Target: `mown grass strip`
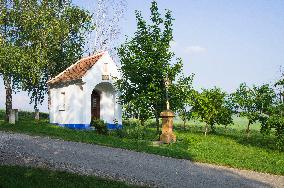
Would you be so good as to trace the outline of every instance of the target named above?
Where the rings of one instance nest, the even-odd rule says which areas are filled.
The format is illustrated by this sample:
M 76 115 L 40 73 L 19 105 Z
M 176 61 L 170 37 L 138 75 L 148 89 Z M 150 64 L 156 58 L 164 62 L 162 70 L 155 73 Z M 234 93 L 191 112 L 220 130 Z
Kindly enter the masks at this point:
M 122 182 L 104 179 L 93 176 L 85 176 L 64 172 L 55 171 L 44 169 L 27 167 L 15 166 L 0 166 L 0 187 L 19 188 L 54 188 L 58 187 L 63 188 L 85 188 L 90 187 L 111 188 L 109 187 L 118 188 L 126 188 L 135 187 L 137 186 L 128 185 Z

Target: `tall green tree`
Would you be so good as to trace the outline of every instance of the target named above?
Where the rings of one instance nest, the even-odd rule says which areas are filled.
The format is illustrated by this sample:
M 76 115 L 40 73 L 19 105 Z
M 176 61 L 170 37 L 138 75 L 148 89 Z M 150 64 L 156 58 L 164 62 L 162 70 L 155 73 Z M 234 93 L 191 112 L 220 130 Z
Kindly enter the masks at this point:
M 254 123 L 260 119 L 260 115 L 264 113 L 265 114 L 267 114 L 270 106 L 273 104 L 273 99 L 274 101 L 275 94 L 272 88 L 267 84 L 260 86 L 253 86 L 252 88 L 248 87 L 245 83 L 241 83 L 237 91 L 232 94 L 236 109 L 241 117 L 245 117 L 248 119 L 248 123 L 246 131 L 249 135 L 250 129 L 250 125 Z
M 283 92 L 284 84 L 284 75 L 282 72 L 281 78 L 276 82 L 275 87 L 278 87 L 279 94 L 274 94 L 274 99 L 273 103 L 269 106 L 268 107 L 260 117 L 261 127 L 261 132 L 265 134 L 269 134 L 273 131 L 270 130 L 274 130 L 273 133 L 275 134 L 276 138 L 276 146 L 279 150 L 284 151 L 284 102 L 283 98 L 284 98 Z
M 261 116 L 261 132 L 264 134 L 269 134 L 273 131 L 270 130 L 274 130 L 273 133 L 275 134 L 276 140 L 275 144 L 278 149 L 284 151 L 284 103 L 276 103 L 276 104 L 270 107 L 269 110 L 268 116 Z
M 47 81 L 62 71 L 77 60 L 82 56 L 86 38 L 85 33 L 94 28 L 91 24 L 91 15 L 86 11 L 76 6 L 72 5 L 70 1 L 56 0 L 43 0 L 39 1 L 21 0 L 23 1 L 13 0 L 11 4 L 13 8 L 8 8 L 9 14 L 14 16 L 8 21 L 13 24 L 13 28 L 15 28 L 15 35 L 14 42 L 15 46 L 21 48 L 24 53 L 22 58 L 23 64 L 17 68 L 21 74 L 20 75 L 20 82 L 23 90 L 28 91 L 32 102 L 34 103 L 34 109 L 38 110 L 38 105 L 42 103 L 44 96 L 48 91 Z
M 186 122 L 190 120 L 193 116 L 192 111 L 192 101 L 196 92 L 193 88 L 192 84 L 194 75 L 191 75 L 187 77 L 182 76 L 175 82 L 177 83 L 173 83 L 169 90 L 172 109 L 172 110 L 176 112 L 183 122 L 183 128 L 185 131 Z
M 5 103 L 6 109 L 6 113 L 5 120 L 7 120 L 10 112 L 12 108 L 12 91 L 17 89 L 19 85 L 19 72 L 20 72 L 18 68 L 21 64 L 21 58 L 22 53 L 21 49 L 16 46 L 15 41 L 17 37 L 17 28 L 14 27 L 14 15 L 10 13 L 15 7 L 12 0 L 0 0 L 0 74 L 3 79 L 6 92 Z
M 136 10 L 137 30 L 131 39 L 127 39 L 125 43 L 118 48 L 118 54 L 121 61 L 121 66 L 122 78 L 117 81 L 117 85 L 122 94 L 120 98 L 121 102 L 125 104 L 132 102 L 137 109 L 142 109 L 141 112 L 149 111 L 156 120 L 157 131 L 159 131 L 159 116 L 161 111 L 165 109 L 166 95 L 166 90 L 164 81 L 167 76 L 172 82 L 175 81 L 182 68 L 182 64 L 181 59 L 174 58 L 174 53 L 170 51 L 170 43 L 173 39 L 172 19 L 171 11 L 167 10 L 166 11 L 164 18 L 162 18 L 158 10 L 158 6 L 155 0 L 153 1 L 150 9 L 151 13 L 150 19 L 151 23 L 147 24 L 146 20 L 142 17 L 141 12 L 137 11 Z
M 280 67 L 280 73 L 281 75 L 279 79 L 275 84 L 274 87 L 278 90 L 277 95 L 279 99 L 279 102 L 284 103 L 284 72 L 283 67 Z
M 208 130 L 208 126 L 210 126 L 212 132 L 215 132 L 215 128 L 214 125 L 217 124 L 227 125 L 233 123 L 232 118 L 233 112 L 231 103 L 227 94 L 220 89 L 215 87 L 216 88 L 210 89 L 203 89 L 201 93 L 196 93 L 194 97 L 192 111 L 193 112 L 195 117 L 206 123 L 205 130 L 205 135 L 207 135 Z

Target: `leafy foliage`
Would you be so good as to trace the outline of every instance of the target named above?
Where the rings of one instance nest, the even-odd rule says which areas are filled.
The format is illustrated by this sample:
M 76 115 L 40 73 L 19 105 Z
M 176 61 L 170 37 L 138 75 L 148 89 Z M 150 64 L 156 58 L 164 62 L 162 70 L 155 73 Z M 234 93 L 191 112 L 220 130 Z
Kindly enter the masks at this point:
M 279 79 L 275 84 L 274 86 L 275 86 L 276 92 L 276 94 L 277 92 L 276 97 L 279 102 L 280 103 L 284 103 L 284 72 L 283 67 L 280 67 L 280 73 L 281 75 Z
M 86 11 L 76 6 L 72 5 L 70 1 L 55 0 L 45 1 L 47 0 L 36 1 L 22 0 L 24 1 L 14 0 L 10 0 L 9 5 L 0 11 L 6 14 L 0 18 L 6 22 L 0 21 L 0 25 L 6 23 L 8 30 L 6 35 L 1 35 L 8 44 L 19 51 L 20 56 L 12 55 L 8 57 L 12 59 L 17 58 L 18 62 L 15 66 L 1 66 L 14 78 L 18 78 L 21 88 L 29 93 L 31 100 L 34 104 L 34 108 L 37 109 L 37 106 L 43 102 L 44 96 L 48 91 L 47 80 L 56 75 L 82 56 L 85 39 L 85 32 L 92 29 L 91 20 L 91 15 Z M 17 71 L 10 71 L 11 68 Z M 5 1 L 1 0 L 1 3 Z
M 274 100 L 274 104 L 270 105 L 265 112 L 267 113 L 261 115 L 260 118 L 261 123 L 262 127 L 261 128 L 261 132 L 265 134 L 269 134 L 273 129 L 276 137 L 276 144 L 279 150 L 280 150 L 284 151 L 284 109 L 283 92 L 281 88 L 281 87 L 284 88 L 284 83 L 282 82 L 284 75 L 284 74 L 282 74 L 282 78 L 278 81 L 277 81 L 275 86 L 279 86 L 280 88 L 279 95 L 278 93 L 279 98 L 275 97 L 277 96 L 275 93 L 274 97 L 277 98 Z
M 260 120 L 262 114 L 267 114 L 270 107 L 273 103 L 275 98 L 275 94 L 272 88 L 267 84 L 258 87 L 256 86 L 251 87 L 253 88 L 248 87 L 245 83 L 242 83 L 235 93 L 232 94 L 233 98 L 232 96 L 234 102 L 236 106 L 235 106 L 240 115 L 240 116 L 248 118 L 249 122 L 248 121 L 247 132 L 251 131 L 250 130 L 250 125 L 254 123 L 259 120 Z
M 95 119 L 91 121 L 91 126 L 94 127 L 97 133 L 100 134 L 106 135 L 108 133 L 108 129 L 106 124 L 103 120 L 97 119 Z
M 171 11 L 167 10 L 165 14 L 165 18 L 162 18 L 160 13 L 159 13 L 157 4 L 154 0 L 150 9 L 151 11 L 151 15 L 150 19 L 152 23 L 148 25 L 139 11 L 136 11 L 137 29 L 133 38 L 128 40 L 118 48 L 118 54 L 121 60 L 121 66 L 122 78 L 117 81 L 117 85 L 122 94 L 120 98 L 122 104 L 130 106 L 126 109 L 136 110 L 138 117 L 141 121 L 144 121 L 152 116 L 156 118 L 157 129 L 159 129 L 159 114 L 165 107 L 166 89 L 164 84 L 164 80 L 167 76 L 173 82 L 181 71 L 182 65 L 181 59 L 177 59 L 173 63 L 174 53 L 170 51 L 170 43 L 173 39 L 173 34 L 172 23 L 173 19 L 171 15 Z
M 284 109 L 284 104 L 280 104 L 271 108 L 271 114 L 267 120 L 266 125 L 265 127 L 269 129 L 269 130 L 274 129 L 275 131 L 276 140 L 276 144 L 279 150 L 280 150 L 284 151 L 284 115 L 283 117 Z
M 11 4 L 12 0 L 0 0 L 0 74 L 3 78 L 6 92 L 6 103 L 5 101 L 6 109 L 6 113 L 5 120 L 8 120 L 9 113 L 12 108 L 12 91 L 14 88 L 14 92 L 19 86 L 19 78 L 20 72 L 18 68 L 21 64 L 20 58 L 22 55 L 22 51 L 15 45 L 14 34 L 15 33 L 14 28 L 12 23 L 11 25 L 11 18 L 14 16 L 10 14 L 8 10 L 13 8 L 13 5 Z
M 195 97 L 194 95 L 192 111 L 194 113 L 195 117 L 200 118 L 201 121 L 206 123 L 205 132 L 205 136 L 207 133 L 207 129 L 208 129 L 207 125 L 210 125 L 211 127 L 212 132 L 216 132 L 215 131 L 214 125 L 217 124 L 227 125 L 233 123 L 232 118 L 233 111 L 232 110 L 232 106 L 225 92 L 222 92 L 221 89 L 214 87 L 216 88 L 210 89 L 203 89 L 201 93 L 196 92 Z
M 172 108 L 179 116 L 183 121 L 183 127 L 185 130 L 185 125 L 187 121 L 189 121 L 192 117 L 193 116 L 192 111 L 192 101 L 194 97 L 195 92 L 192 86 L 193 78 L 194 75 L 189 75 L 191 76 L 185 77 L 183 76 L 178 79 L 176 83 L 172 84 L 172 85 L 169 90 L 170 95 L 171 95 L 170 99 Z

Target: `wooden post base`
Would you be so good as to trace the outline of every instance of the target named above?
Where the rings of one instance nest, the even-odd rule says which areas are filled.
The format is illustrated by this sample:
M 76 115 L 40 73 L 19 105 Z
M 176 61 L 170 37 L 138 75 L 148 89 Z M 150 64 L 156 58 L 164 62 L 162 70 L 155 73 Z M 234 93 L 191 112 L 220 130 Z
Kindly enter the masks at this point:
M 176 142 L 176 136 L 173 132 L 173 119 L 175 115 L 171 110 L 166 110 L 162 112 L 161 112 L 160 116 L 162 119 L 162 134 L 160 136 L 160 141 L 161 141 L 168 144 L 172 142 Z
M 171 133 L 167 133 L 163 134 L 163 132 L 160 136 L 160 141 L 164 142 L 162 143 L 167 143 L 168 144 L 174 142 L 176 142 L 176 135 L 172 133 L 170 134 Z

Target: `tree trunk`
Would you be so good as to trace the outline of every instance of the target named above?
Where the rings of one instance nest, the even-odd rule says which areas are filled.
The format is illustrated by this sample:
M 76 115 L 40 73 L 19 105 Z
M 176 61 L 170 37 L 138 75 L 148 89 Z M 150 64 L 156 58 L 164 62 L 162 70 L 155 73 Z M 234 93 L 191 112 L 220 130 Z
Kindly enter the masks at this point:
M 12 109 L 12 95 L 11 80 L 10 78 L 3 78 L 4 82 L 4 84 L 6 92 L 6 100 L 5 104 L 6 110 L 5 121 L 8 121 L 9 120 L 9 116 L 10 112 Z
M 186 120 L 184 118 L 183 123 L 183 130 L 187 129 L 185 128 L 186 124 Z
M 208 129 L 208 125 L 206 123 L 205 128 L 205 137 L 207 135 Z
M 155 115 L 156 125 L 157 131 L 156 129 L 158 135 L 160 132 L 160 115 L 157 111 L 156 109 L 155 111 Z
M 247 137 L 249 137 L 250 129 L 250 125 L 251 123 L 250 120 L 247 126 L 246 133 L 247 133 Z
M 35 120 L 39 120 L 40 119 L 39 114 L 39 109 L 35 109 Z
M 142 127 L 143 126 L 145 125 L 145 120 L 144 119 L 140 119 L 140 123 Z
M 38 102 L 38 96 L 36 93 L 34 100 L 34 110 L 35 114 L 34 112 L 35 117 L 34 115 L 35 119 L 35 120 L 39 120 L 40 119 L 39 115 Z

